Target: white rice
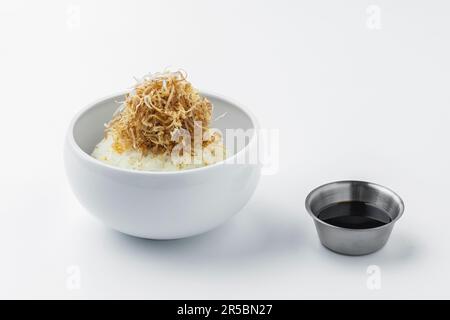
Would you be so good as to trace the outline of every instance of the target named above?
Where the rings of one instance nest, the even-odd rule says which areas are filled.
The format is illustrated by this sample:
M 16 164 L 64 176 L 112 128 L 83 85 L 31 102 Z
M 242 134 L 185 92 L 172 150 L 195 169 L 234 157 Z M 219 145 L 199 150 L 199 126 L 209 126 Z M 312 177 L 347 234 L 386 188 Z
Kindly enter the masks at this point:
M 192 157 L 188 157 L 185 159 L 173 158 L 168 154 L 160 155 L 155 155 L 149 154 L 145 156 L 140 152 L 135 150 L 126 151 L 119 153 L 112 147 L 114 140 L 111 136 L 107 136 L 97 145 L 92 153 L 93 157 L 107 164 L 121 168 L 145 171 L 173 171 L 189 169 L 201 167 L 213 164 L 223 160 L 226 155 L 222 139 L 217 139 L 212 143 L 203 149 L 203 154 Z

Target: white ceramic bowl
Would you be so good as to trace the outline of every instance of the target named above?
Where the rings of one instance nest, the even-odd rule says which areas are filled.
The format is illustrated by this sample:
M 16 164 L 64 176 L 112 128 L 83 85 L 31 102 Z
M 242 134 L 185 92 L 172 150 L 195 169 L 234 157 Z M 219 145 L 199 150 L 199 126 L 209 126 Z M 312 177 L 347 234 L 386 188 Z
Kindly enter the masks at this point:
M 256 164 L 235 164 L 236 157 L 247 156 L 249 152 L 255 152 L 257 145 L 256 133 L 257 122 L 250 112 L 241 106 L 217 95 L 203 93 L 214 105 L 213 119 L 226 112 L 225 116 L 212 123 L 212 127 L 218 128 L 225 133 L 225 129 L 255 129 L 240 150 L 236 147 L 225 161 L 201 168 L 180 171 L 160 172 L 137 171 L 118 168 L 102 163 L 90 155 L 96 144 L 103 138 L 104 126 L 111 118 L 118 105 L 115 101 L 123 100 L 123 93 L 109 97 L 90 105 L 75 116 L 68 130 L 64 150 L 64 158 L 67 176 L 74 193 L 82 205 L 91 213 L 113 229 L 134 236 L 153 239 L 175 239 L 199 234 L 210 230 L 220 225 L 236 213 L 248 202 L 256 187 L 260 176 L 260 166 Z

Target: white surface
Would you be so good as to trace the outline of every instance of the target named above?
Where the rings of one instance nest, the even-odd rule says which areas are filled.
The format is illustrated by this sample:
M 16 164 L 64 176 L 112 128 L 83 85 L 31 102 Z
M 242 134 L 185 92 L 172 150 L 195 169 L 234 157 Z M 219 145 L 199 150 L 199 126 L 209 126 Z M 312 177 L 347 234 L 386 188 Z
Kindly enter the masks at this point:
M 448 1 L 240 1 L 134 1 L 43 1 L 3 0 L 0 5 L 0 84 L 2 89 L 1 148 L 0 298 L 449 298 L 450 236 L 450 215 L 446 204 L 450 174 L 449 121 L 450 22 Z M 223 228 L 202 236 L 181 241 L 157 242 L 130 238 L 109 230 L 88 215 L 69 190 L 63 168 L 62 147 L 65 131 L 71 118 L 81 107 L 98 98 L 132 85 L 132 78 L 168 66 L 185 68 L 195 86 L 225 94 L 251 107 L 264 128 L 280 128 L 280 167 L 277 174 L 263 177 L 253 198 L 246 208 Z M 320 184 L 337 179 L 364 179 L 391 187 L 403 197 L 406 205 L 405 214 L 395 227 L 388 245 L 378 253 L 363 257 L 344 257 L 329 252 L 319 244 L 312 221 L 305 211 L 303 203 L 308 192 Z M 381 271 L 381 290 L 369 290 L 366 285 L 368 265 L 378 265 Z M 381 10 L 381 30 L 366 27 L 368 5 L 377 5 Z M 79 290 L 72 279 L 80 271 Z

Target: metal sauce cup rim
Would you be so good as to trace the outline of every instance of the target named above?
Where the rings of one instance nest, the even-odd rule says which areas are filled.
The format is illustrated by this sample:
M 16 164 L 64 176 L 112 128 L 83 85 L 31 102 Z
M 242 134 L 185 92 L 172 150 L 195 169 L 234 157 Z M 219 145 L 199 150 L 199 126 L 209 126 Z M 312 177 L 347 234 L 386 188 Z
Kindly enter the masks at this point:
M 313 189 L 308 195 L 305 200 L 305 206 L 307 211 L 312 218 L 316 221 L 322 224 L 336 229 L 352 231 L 357 232 L 364 232 L 368 230 L 379 230 L 387 227 L 399 220 L 403 214 L 405 207 L 404 203 L 401 197 L 395 192 L 391 189 L 382 185 L 376 183 L 360 180 L 340 180 L 327 183 L 319 186 Z M 358 183 L 365 184 L 372 187 L 386 191 L 395 199 L 399 206 L 399 211 L 395 218 L 389 222 L 381 226 L 373 228 L 356 229 L 350 228 L 341 227 L 330 224 L 320 219 L 312 212 L 310 204 L 311 204 L 311 197 L 319 190 L 331 185 L 336 184 L 342 184 L 345 183 Z

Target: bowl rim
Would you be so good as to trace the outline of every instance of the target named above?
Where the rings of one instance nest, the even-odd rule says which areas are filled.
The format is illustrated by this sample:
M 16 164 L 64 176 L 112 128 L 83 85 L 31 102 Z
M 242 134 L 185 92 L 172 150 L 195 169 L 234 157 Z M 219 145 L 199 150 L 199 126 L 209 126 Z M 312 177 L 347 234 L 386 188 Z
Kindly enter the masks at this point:
M 248 150 L 251 145 L 255 143 L 258 129 L 259 131 L 259 124 L 253 113 L 245 106 L 240 103 L 221 94 L 209 91 L 199 90 L 201 95 L 222 100 L 234 106 L 239 109 L 248 116 L 252 124 L 253 132 L 247 144 L 240 150 L 231 156 L 213 164 L 196 168 L 173 171 L 150 171 L 130 169 L 115 166 L 104 163 L 93 157 L 82 149 L 75 140 L 74 135 L 74 129 L 75 125 L 83 115 L 104 101 L 114 98 L 118 98 L 128 93 L 130 90 L 124 90 L 100 98 L 95 100 L 84 107 L 75 114 L 72 119 L 67 130 L 66 139 L 69 145 L 81 159 L 87 161 L 93 165 L 102 168 L 124 173 L 133 174 L 141 176 L 151 176 L 178 175 L 182 175 L 209 170 L 222 166 L 227 162 L 230 162 L 240 155 Z
M 314 221 L 332 228 L 340 230 L 344 230 L 354 232 L 366 232 L 370 230 L 375 230 L 374 231 L 386 228 L 391 226 L 402 217 L 405 207 L 404 202 L 400 196 L 395 192 L 391 189 L 385 186 L 375 183 L 367 181 L 361 180 L 337 180 L 339 181 L 334 181 L 320 185 L 309 192 L 305 200 L 305 207 L 307 211 Z M 375 228 L 355 229 L 336 226 L 328 223 L 320 219 L 312 212 L 310 204 L 311 202 L 311 196 L 319 190 L 325 187 L 335 184 L 341 184 L 343 183 L 357 183 L 366 184 L 373 187 L 386 191 L 396 200 L 399 205 L 399 212 L 397 216 L 388 223 L 381 226 Z

